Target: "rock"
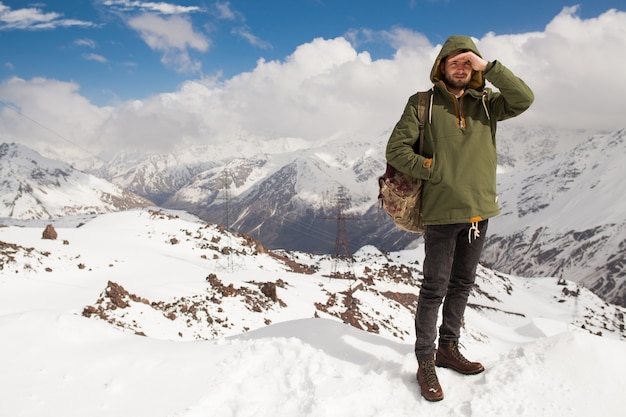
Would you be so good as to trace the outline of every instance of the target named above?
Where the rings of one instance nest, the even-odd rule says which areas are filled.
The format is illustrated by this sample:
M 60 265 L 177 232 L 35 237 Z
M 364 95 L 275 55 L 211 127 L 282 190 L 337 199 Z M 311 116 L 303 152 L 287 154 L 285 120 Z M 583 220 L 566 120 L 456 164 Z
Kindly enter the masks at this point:
M 49 224 L 49 225 L 46 226 L 42 236 L 42 239 L 56 240 L 57 238 L 57 233 L 53 226 Z

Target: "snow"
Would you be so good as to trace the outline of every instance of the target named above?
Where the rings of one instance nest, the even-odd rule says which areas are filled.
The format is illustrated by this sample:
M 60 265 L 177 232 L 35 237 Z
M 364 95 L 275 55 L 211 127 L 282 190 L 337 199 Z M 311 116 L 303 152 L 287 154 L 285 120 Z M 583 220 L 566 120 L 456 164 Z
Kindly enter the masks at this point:
M 316 265 L 319 269 L 313 274 L 290 273 L 277 258 L 255 252 L 238 236 L 225 234 L 215 226 L 202 224 L 184 213 L 138 210 L 86 218 L 71 225 L 62 219 L 55 223 L 59 240 L 41 240 L 42 224 L 0 226 L 0 241 L 26 248 L 16 252 L 14 262 L 0 252 L 0 393 L 0 416 L 76 416 L 189 417 L 212 416 L 343 416 L 466 416 L 576 416 L 619 415 L 623 409 L 621 393 L 626 383 L 625 335 L 612 329 L 608 318 L 625 310 L 602 302 L 583 288 L 578 298 L 564 297 L 554 278 L 524 279 L 479 268 L 479 291 L 469 300 L 482 308 L 467 308 L 462 342 L 467 356 L 485 364 L 485 373 L 465 377 L 445 368 L 437 370 L 446 398 L 440 403 L 430 403 L 421 398 L 415 378 L 416 363 L 412 350 L 412 314 L 385 302 L 359 280 L 330 279 L 330 259 L 306 254 L 281 254 L 303 265 Z M 272 305 L 258 315 L 238 305 L 236 297 L 224 297 L 219 307 L 228 315 L 229 328 L 215 328 L 216 336 L 210 337 L 195 323 L 190 327 L 164 317 L 149 304 L 133 303 L 129 308 L 115 310 L 117 320 L 135 321 L 147 337 L 100 319 L 82 315 L 83 308 L 96 302 L 110 281 L 122 284 L 126 290 L 152 301 L 202 295 L 207 289 L 207 275 L 215 273 L 225 286 L 255 288 L 251 282 L 285 281 L 285 287 L 276 289 L 285 306 Z M 367 333 L 313 307 L 315 303 L 326 302 L 328 294 L 349 291 L 380 320 L 380 334 Z M 416 267 L 423 257 L 423 247 L 384 255 L 372 246 L 358 250 L 354 267 L 359 276 L 368 268 L 376 271 L 386 263 Z M 409 281 L 373 279 L 377 291 L 416 291 Z M 225 259 L 214 259 L 209 245 L 229 245 L 239 255 L 225 268 Z M 407 335 L 383 327 L 385 320 L 395 322 Z M 595 333 L 604 326 L 602 338 L 580 328 L 581 319 Z M 215 319 L 221 317 L 219 311 L 209 311 Z
M 2 198 L 0 202 L 0 215 L 18 219 L 42 219 L 72 214 L 99 213 L 114 211 L 120 208 L 136 207 L 148 205 L 148 201 L 127 192 L 110 182 L 98 177 L 78 171 L 64 163 L 44 158 L 31 149 L 21 145 L 0 143 L 0 175 L 3 179 L 0 188 Z

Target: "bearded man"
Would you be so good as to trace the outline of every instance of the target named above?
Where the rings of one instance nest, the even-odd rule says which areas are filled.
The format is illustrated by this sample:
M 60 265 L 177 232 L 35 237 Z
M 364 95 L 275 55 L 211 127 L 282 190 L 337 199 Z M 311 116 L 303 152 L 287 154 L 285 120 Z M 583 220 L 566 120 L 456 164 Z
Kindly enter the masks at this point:
M 410 98 L 389 139 L 386 150 L 387 162 L 397 170 L 423 180 L 422 204 L 425 250 L 422 285 L 415 317 L 415 353 L 418 363 L 417 378 L 422 396 L 430 401 L 442 400 L 444 395 L 434 367 L 445 367 L 466 375 L 484 372 L 483 364 L 467 360 L 459 350 L 460 331 L 469 294 L 472 287 L 487 231 L 488 219 L 499 214 L 498 200 L 496 192 L 496 122 L 519 115 L 531 105 L 534 99 L 531 89 L 500 62 L 483 59 L 472 39 L 464 36 L 451 36 L 444 44 L 434 63 L 430 76 L 433 86 L 425 129 L 423 155 L 414 152 L 414 145 L 419 135 L 419 125 L 417 115 L 418 99 L 416 94 Z M 436 349 L 438 311 L 443 302 L 442 323 L 438 331 L 439 341 Z M 485 86 L 485 78 L 500 91 L 495 92 Z

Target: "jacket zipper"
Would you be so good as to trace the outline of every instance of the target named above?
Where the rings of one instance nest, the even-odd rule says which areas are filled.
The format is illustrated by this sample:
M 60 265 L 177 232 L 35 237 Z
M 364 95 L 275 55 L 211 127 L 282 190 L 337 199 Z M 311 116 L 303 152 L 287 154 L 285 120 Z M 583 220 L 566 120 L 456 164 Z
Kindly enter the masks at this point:
M 457 123 L 457 126 L 461 129 L 465 129 L 466 125 L 465 119 L 462 110 L 462 103 L 463 95 L 459 98 L 457 98 L 454 94 L 450 93 L 449 93 L 452 98 L 454 105 L 455 114 Z
M 458 127 L 463 130 L 466 126 L 465 118 L 462 109 L 462 102 L 463 96 L 459 98 L 454 97 L 456 115 Z

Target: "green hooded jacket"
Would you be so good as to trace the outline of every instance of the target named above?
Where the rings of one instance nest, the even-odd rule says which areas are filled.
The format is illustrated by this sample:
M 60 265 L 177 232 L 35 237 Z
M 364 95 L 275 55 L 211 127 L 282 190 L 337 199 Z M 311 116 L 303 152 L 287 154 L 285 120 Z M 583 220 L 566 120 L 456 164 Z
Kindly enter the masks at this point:
M 532 103 L 535 98 L 530 88 L 498 61 L 489 62 L 485 71 L 475 71 L 470 82 L 463 95 L 458 99 L 446 89 L 440 64 L 447 55 L 458 50 L 470 50 L 481 56 L 470 37 L 452 36 L 444 44 L 433 66 L 430 77 L 434 85 L 430 100 L 429 115 L 425 124 L 424 155 L 418 155 L 412 150 L 420 132 L 417 117 L 417 94 L 410 97 L 402 115 L 392 132 L 386 148 L 386 156 L 388 163 L 401 172 L 423 180 L 422 209 L 424 225 L 468 223 L 490 218 L 499 214 L 496 190 L 496 122 L 522 114 Z M 486 78 L 499 92 L 484 87 Z M 432 164 L 425 163 L 426 158 L 432 158 Z

